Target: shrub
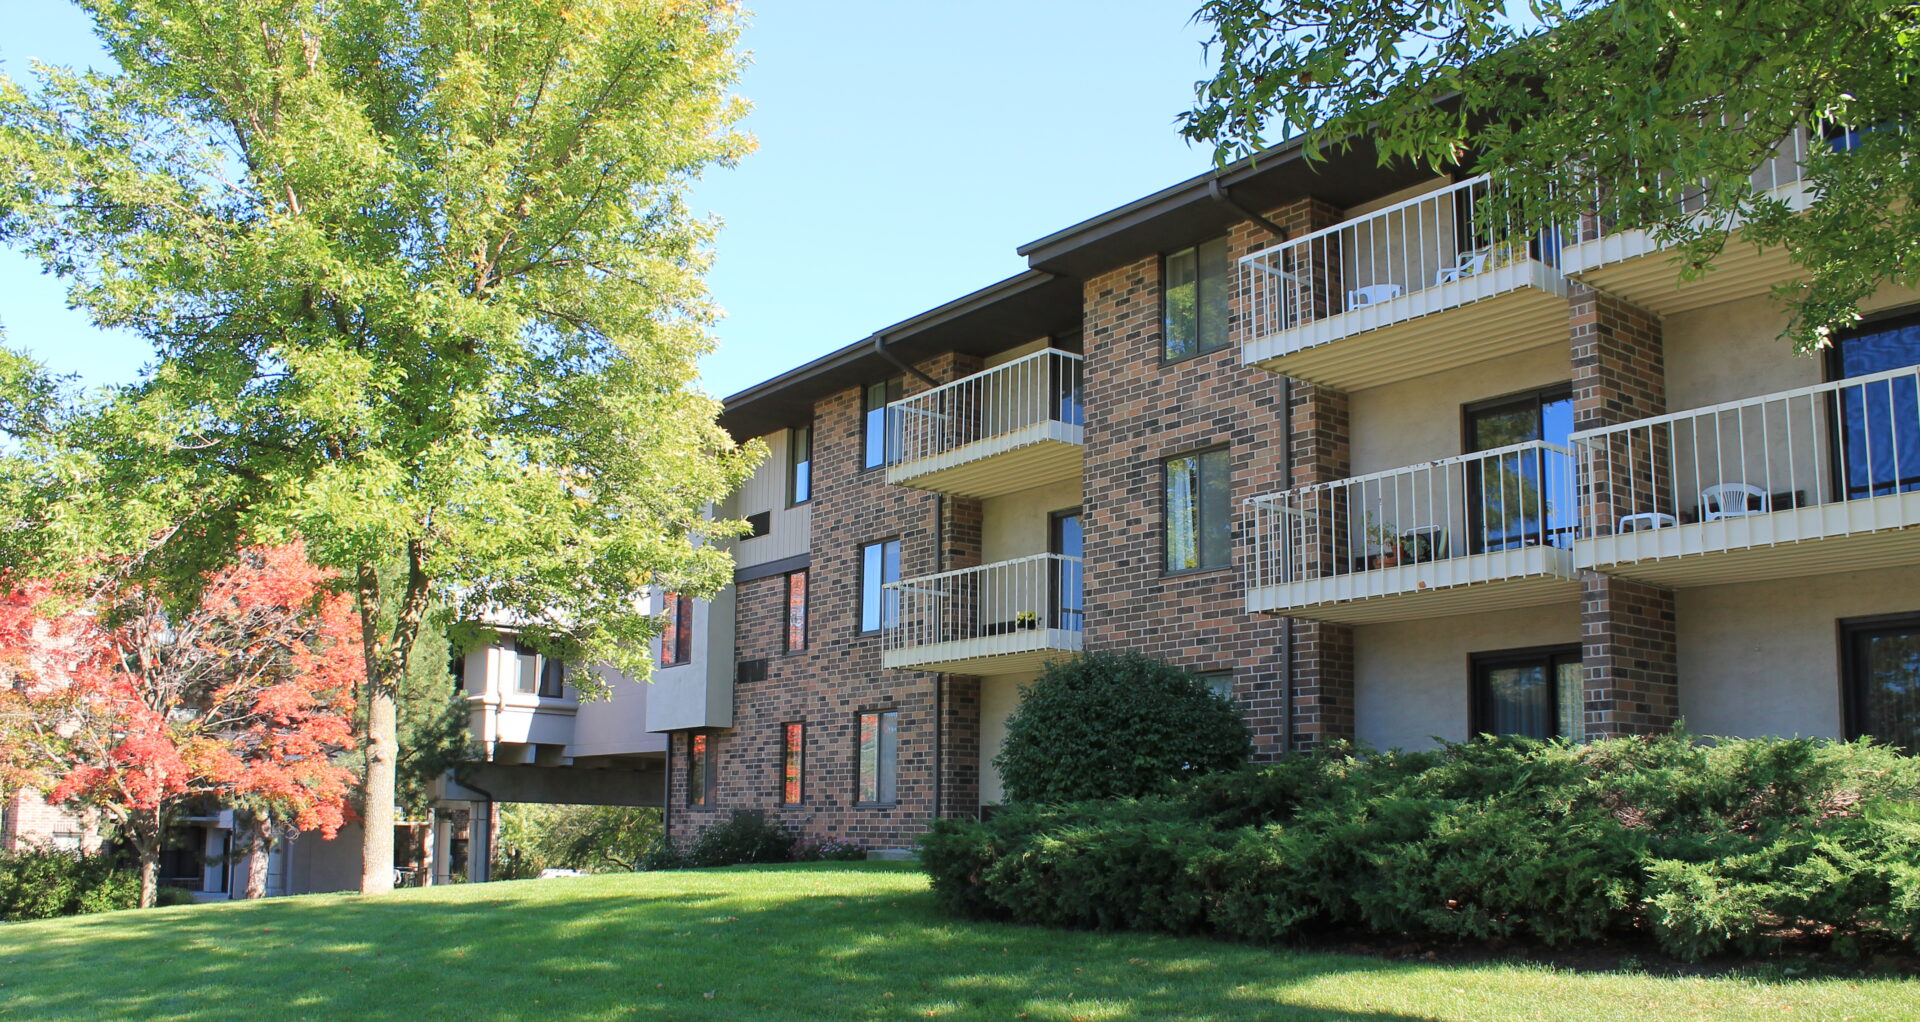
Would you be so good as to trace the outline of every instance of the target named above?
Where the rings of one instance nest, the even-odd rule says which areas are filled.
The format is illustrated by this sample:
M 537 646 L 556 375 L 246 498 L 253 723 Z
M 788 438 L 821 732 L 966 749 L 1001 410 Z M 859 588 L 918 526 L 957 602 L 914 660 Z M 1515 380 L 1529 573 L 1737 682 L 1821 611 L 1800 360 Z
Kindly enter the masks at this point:
M 139 899 L 139 874 L 121 867 L 112 856 L 46 849 L 32 849 L 0 854 L 0 920 L 39 919 L 137 907 Z
M 797 842 L 793 850 L 793 860 L 797 862 L 840 861 L 862 861 L 866 859 L 866 850 L 855 843 L 833 839 L 825 839 L 818 842 Z
M 1868 743 L 1765 739 L 1702 744 L 1678 733 L 1582 745 L 1486 738 L 1427 753 L 1364 756 L 1340 746 L 1258 768 L 1197 777 L 1156 797 L 1009 808 L 986 823 L 941 821 L 921 846 L 936 898 L 950 911 L 1056 925 L 1211 932 L 1248 939 L 1284 939 L 1307 927 L 1352 926 L 1379 934 L 1478 940 L 1512 937 L 1561 947 L 1631 932 L 1650 933 L 1668 953 L 1691 960 L 1733 949 L 1754 953 L 1792 932 L 1827 934 L 1838 951 L 1863 951 L 1871 941 L 1920 937 L 1920 762 Z
M 1232 701 L 1210 691 L 1194 676 L 1167 663 L 1133 653 L 1094 652 L 1063 662 L 1050 663 L 1008 720 L 1004 749 L 995 761 L 1012 802 L 1061 802 L 1095 798 L 1139 797 L 1164 789 L 1172 779 L 1240 767 L 1247 761 L 1251 749 L 1248 731 Z
M 759 814 L 748 810 L 734 810 L 727 821 L 703 831 L 687 852 L 687 865 L 705 867 L 753 863 L 775 863 L 792 861 L 796 839 L 783 828 Z

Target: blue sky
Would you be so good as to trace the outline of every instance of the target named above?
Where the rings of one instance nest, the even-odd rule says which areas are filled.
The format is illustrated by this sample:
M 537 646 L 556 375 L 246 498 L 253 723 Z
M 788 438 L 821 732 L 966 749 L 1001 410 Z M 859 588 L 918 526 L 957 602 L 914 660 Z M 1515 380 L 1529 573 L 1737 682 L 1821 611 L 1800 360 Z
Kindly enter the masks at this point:
M 694 205 L 725 219 L 710 287 L 728 315 L 718 328 L 719 349 L 703 363 L 703 386 L 720 397 L 1024 268 L 1015 246 L 1207 169 L 1211 154 L 1185 144 L 1172 124 L 1206 70 L 1199 44 L 1204 31 L 1188 22 L 1196 0 L 891 0 L 762 0 L 744 42 L 753 60 L 738 90 L 756 106 L 746 125 L 760 139 L 760 150 L 733 170 L 712 169 L 694 193 Z M 8 343 L 94 385 L 132 380 L 150 354 L 138 338 L 102 332 L 65 306 L 63 289 L 20 255 L 0 249 L 0 321 Z M 29 56 L 66 64 L 97 63 L 102 57 L 78 9 L 44 0 L 0 0 L 0 68 L 24 77 Z

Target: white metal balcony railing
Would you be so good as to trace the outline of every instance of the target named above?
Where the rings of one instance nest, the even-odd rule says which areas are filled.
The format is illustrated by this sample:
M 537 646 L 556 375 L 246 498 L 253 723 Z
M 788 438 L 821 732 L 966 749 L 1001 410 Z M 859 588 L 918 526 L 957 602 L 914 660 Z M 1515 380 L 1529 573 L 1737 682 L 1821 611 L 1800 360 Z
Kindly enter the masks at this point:
M 1294 592 L 1254 608 L 1271 610 L 1312 603 L 1376 597 L 1399 591 L 1426 591 L 1521 575 L 1571 576 L 1570 555 L 1577 521 L 1571 452 L 1556 444 L 1534 441 L 1252 498 L 1244 569 L 1249 593 L 1268 587 L 1294 586 Z
M 1920 523 L 1920 365 L 1851 378 L 1573 434 L 1586 501 L 1580 530 L 1583 566 L 1604 565 L 1774 545 L 1897 529 Z
M 1511 281 L 1496 282 L 1495 271 L 1532 260 L 1550 267 L 1558 265 L 1559 235 L 1555 231 L 1527 241 L 1495 218 L 1486 202 L 1492 184 L 1484 174 L 1296 238 L 1241 258 L 1241 280 L 1247 318 L 1244 336 L 1253 340 L 1301 328 L 1323 319 L 1396 303 L 1397 319 L 1410 318 L 1514 287 Z M 1428 302 L 1412 300 L 1431 291 Z
M 1079 649 L 1084 620 L 1082 560 L 1050 552 L 884 584 L 882 615 L 883 660 L 890 668 Z
M 1054 349 L 1046 349 L 892 403 L 888 410 L 891 435 L 890 464 L 898 466 L 938 459 L 972 445 L 992 440 L 1002 449 L 1047 438 L 1043 425 L 1054 424 L 1073 428 L 1057 432 L 1077 443 L 1082 424 L 1082 356 Z

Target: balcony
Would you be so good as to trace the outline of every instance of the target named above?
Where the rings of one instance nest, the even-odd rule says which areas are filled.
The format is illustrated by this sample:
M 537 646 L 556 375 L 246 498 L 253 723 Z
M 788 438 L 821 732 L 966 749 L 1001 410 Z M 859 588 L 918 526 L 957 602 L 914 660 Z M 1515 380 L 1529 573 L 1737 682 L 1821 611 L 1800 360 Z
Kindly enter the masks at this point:
M 1727 243 L 1705 276 L 1682 283 L 1678 265 L 1652 229 L 1614 230 L 1611 217 L 1603 213 L 1585 221 L 1563 253 L 1561 262 L 1568 276 L 1662 316 L 1735 300 L 1765 295 L 1774 285 L 1794 279 L 1801 271 L 1781 248 L 1765 249 L 1742 240 L 1737 219 Z M 1797 211 L 1805 208 L 1813 199 L 1805 181 L 1805 164 L 1812 133 L 1802 128 L 1783 141 L 1749 179 L 1756 194 L 1782 202 Z M 1683 198 L 1678 212 L 1695 213 L 1704 207 L 1704 192 L 1694 191 Z M 1604 209 L 1604 198 L 1595 204 Z
M 886 477 L 891 484 L 975 498 L 993 497 L 1050 483 L 1080 479 L 1083 457 L 1082 356 L 1047 349 L 888 405 L 890 454 Z
M 1553 343 L 1565 344 L 1567 283 L 1558 269 L 1558 235 L 1510 241 L 1485 206 L 1490 180 L 1481 175 L 1242 258 L 1240 273 L 1245 318 L 1242 363 L 1343 391 L 1363 389 Z
M 1701 586 L 1920 563 L 1920 440 L 1920 367 L 1908 367 L 1574 434 L 1587 505 L 1575 550 L 1577 566 L 1672 587 Z
M 1270 612 L 1317 620 L 1368 623 L 1472 613 L 1575 600 L 1579 591 L 1571 551 L 1575 530 L 1573 463 L 1569 450 L 1549 443 L 1534 441 L 1250 499 L 1248 543 L 1243 560 L 1249 613 Z
M 1081 651 L 1084 613 L 1081 558 L 1054 554 L 1042 554 L 889 583 L 883 587 L 883 667 L 990 676 L 1038 670 L 1048 661 L 1061 659 Z

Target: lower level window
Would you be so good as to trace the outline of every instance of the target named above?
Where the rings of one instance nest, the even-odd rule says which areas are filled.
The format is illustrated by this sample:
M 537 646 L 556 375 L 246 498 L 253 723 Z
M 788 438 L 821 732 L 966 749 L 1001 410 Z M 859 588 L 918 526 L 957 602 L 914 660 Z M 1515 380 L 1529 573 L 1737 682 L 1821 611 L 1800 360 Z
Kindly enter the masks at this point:
M 689 805 L 704 806 L 710 803 L 714 781 L 714 761 L 711 751 L 711 737 L 706 734 L 696 733 L 689 736 L 687 769 L 687 801 Z
M 1871 737 L 1913 753 L 1920 753 L 1920 614 L 1842 622 L 1849 738 Z
M 782 804 L 797 805 L 802 803 L 804 791 L 805 725 L 799 722 L 791 722 L 783 725 L 782 775 Z
M 898 711 L 872 711 L 859 714 L 858 751 L 858 777 L 857 802 L 869 804 L 891 804 L 897 800 L 898 726 Z
M 1473 734 L 1516 735 L 1544 739 L 1563 737 L 1578 741 L 1584 738 L 1583 666 L 1578 645 L 1480 654 L 1473 656 Z

